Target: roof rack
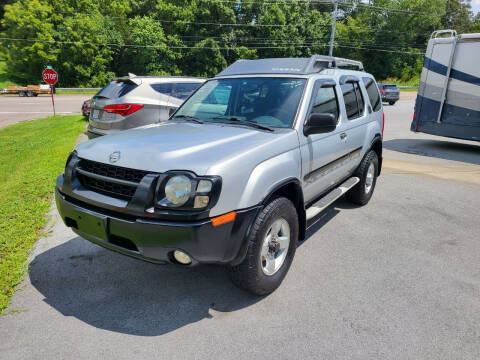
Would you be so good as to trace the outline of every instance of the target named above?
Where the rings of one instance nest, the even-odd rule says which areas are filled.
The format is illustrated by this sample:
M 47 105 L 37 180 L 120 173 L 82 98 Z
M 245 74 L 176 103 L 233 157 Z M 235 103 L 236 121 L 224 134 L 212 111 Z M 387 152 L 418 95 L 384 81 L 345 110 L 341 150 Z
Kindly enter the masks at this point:
M 358 61 L 347 59 L 321 55 L 314 55 L 309 58 L 274 58 L 254 60 L 239 60 L 234 63 L 215 76 L 245 75 L 252 74 L 299 74 L 304 75 L 316 73 L 329 68 L 337 68 L 350 66 L 354 67 L 363 72 L 363 64 Z

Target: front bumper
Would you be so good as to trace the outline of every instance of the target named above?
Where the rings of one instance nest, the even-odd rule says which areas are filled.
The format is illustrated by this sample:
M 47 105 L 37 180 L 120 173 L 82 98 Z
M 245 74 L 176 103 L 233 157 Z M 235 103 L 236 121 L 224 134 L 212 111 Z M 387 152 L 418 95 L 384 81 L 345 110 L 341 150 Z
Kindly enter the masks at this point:
M 89 124 L 87 128 L 87 135 L 89 139 L 91 139 L 102 136 L 107 135 L 113 134 L 118 132 L 119 131 L 121 130 L 117 129 L 110 129 L 108 130 L 97 128 Z
M 77 200 L 62 193 L 57 187 L 55 192 L 57 208 L 65 224 L 82 237 L 94 243 L 114 251 L 140 259 L 156 263 L 176 263 L 172 255 L 175 250 L 180 250 L 188 254 L 192 259 L 192 265 L 200 263 L 211 263 L 236 265 L 242 262 L 246 254 L 247 248 L 247 237 L 253 222 L 261 206 L 238 211 L 234 221 L 213 227 L 211 219 L 206 219 L 194 221 L 165 221 L 161 220 L 127 216 L 99 208 Z

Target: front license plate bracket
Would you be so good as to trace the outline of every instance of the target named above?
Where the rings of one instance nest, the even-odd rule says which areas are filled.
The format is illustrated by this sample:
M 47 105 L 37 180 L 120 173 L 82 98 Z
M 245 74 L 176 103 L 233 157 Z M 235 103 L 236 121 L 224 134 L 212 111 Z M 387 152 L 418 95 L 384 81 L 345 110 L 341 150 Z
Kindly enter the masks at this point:
M 75 215 L 75 221 L 77 222 L 78 230 L 85 233 L 96 237 L 105 241 L 108 241 L 107 228 L 107 217 L 100 215 L 96 215 L 81 211 L 76 210 Z

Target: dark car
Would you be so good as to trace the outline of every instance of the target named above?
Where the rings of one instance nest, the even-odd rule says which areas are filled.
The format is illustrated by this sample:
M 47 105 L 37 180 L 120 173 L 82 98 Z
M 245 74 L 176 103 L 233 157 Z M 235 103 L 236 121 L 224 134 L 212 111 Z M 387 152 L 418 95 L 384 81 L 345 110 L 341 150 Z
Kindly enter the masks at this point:
M 90 105 L 91 99 L 86 99 L 88 100 L 85 100 L 82 106 L 81 111 L 83 116 L 88 117 L 90 116 Z
M 400 96 L 400 91 L 397 85 L 393 84 L 385 84 L 380 83 L 378 84 L 381 95 L 382 101 L 383 102 L 387 102 L 391 105 L 393 105 L 399 100 Z

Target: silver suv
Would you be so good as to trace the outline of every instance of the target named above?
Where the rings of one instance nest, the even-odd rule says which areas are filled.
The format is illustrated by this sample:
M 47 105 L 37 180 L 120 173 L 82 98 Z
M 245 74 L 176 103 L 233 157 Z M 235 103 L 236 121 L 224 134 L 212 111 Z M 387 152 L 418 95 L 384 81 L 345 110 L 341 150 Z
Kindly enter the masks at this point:
M 373 76 L 363 71 L 362 64 L 356 61 L 316 55 L 309 58 L 288 58 L 238 61 L 199 88 L 167 122 L 95 139 L 79 145 L 68 158 L 65 171 L 57 180 L 56 195 L 57 207 L 66 225 L 85 239 L 104 247 L 146 261 L 191 266 L 202 263 L 222 264 L 229 267 L 233 281 L 239 286 L 258 295 L 268 294 L 279 286 L 291 265 L 298 242 L 305 239 L 306 230 L 318 220 L 319 213 L 343 194 L 355 204 L 364 205 L 371 199 L 382 164 L 383 110 L 379 91 Z M 357 67 L 358 71 L 344 70 L 344 66 Z
M 119 131 L 167 120 L 170 116 L 194 90 L 198 88 L 206 80 L 199 78 L 177 77 L 136 76 L 130 73 L 129 76 L 115 79 L 92 98 L 87 136 L 92 138 L 113 133 Z

